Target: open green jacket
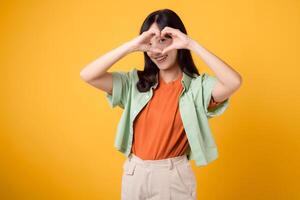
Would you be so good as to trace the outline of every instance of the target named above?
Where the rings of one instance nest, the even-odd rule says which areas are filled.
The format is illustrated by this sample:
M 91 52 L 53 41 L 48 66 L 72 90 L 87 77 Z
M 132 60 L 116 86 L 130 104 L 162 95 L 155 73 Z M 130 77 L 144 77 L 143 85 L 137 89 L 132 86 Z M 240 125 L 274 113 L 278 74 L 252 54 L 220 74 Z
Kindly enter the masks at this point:
M 183 72 L 183 76 L 181 82 L 184 88 L 179 99 L 179 109 L 183 124 L 188 140 L 191 149 L 187 155 L 188 160 L 195 160 L 197 166 L 206 165 L 218 157 L 218 150 L 209 125 L 208 119 L 223 113 L 228 106 L 230 97 L 227 99 L 212 110 L 207 109 L 210 101 L 212 90 L 217 81 L 217 78 L 206 73 L 199 75 L 195 74 L 193 78 Z M 112 94 L 106 93 L 106 97 L 111 107 L 119 106 L 120 108 L 124 109 L 117 128 L 116 136 L 114 145 L 120 152 L 124 153 L 127 157 L 131 154 L 131 150 L 133 138 L 133 121 L 142 109 L 153 96 L 153 88 L 157 88 L 158 82 L 146 92 L 139 92 L 136 86 L 138 79 L 137 69 L 135 68 L 127 72 L 119 71 L 112 72 L 113 82 L 113 87 Z

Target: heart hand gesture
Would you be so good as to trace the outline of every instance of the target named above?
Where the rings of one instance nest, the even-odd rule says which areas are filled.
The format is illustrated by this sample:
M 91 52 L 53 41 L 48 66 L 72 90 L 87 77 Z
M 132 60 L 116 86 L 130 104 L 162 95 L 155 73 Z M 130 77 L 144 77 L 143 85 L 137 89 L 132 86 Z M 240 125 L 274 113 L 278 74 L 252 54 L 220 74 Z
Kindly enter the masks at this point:
M 163 48 L 162 54 L 166 54 L 169 51 L 175 49 L 188 49 L 192 39 L 188 36 L 180 31 L 179 29 L 175 29 L 170 27 L 165 27 L 161 32 L 161 36 L 164 37 L 165 35 L 169 35 L 172 39 L 172 43 L 167 47 L 164 50 Z
M 155 48 L 150 45 L 150 40 L 151 42 L 152 37 L 155 37 L 160 35 L 160 32 L 154 29 L 150 29 L 146 31 L 145 31 L 140 35 L 137 37 L 133 39 L 129 42 L 132 48 L 132 52 L 139 51 L 150 52 L 157 53 L 161 53 L 161 50 L 157 48 Z

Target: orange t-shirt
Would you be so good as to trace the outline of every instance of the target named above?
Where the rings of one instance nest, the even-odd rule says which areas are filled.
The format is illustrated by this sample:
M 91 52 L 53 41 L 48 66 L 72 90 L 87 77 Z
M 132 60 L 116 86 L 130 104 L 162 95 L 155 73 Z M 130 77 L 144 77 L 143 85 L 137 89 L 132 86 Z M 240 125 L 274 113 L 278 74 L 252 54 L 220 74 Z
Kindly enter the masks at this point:
M 153 96 L 139 114 L 134 121 L 134 129 L 132 151 L 134 154 L 145 160 L 153 160 L 162 159 L 179 156 L 184 154 L 191 149 L 190 148 L 182 122 L 179 109 L 179 97 L 182 91 L 183 87 L 181 83 L 183 72 L 177 79 L 167 83 L 159 75 L 159 82 L 158 86 L 154 91 Z M 210 109 L 218 105 L 221 102 L 215 102 L 212 97 L 208 109 Z
M 182 72 L 177 79 L 167 83 L 159 76 L 159 84 L 155 89 L 152 97 L 147 104 L 138 115 L 134 121 L 134 133 L 132 151 L 134 154 L 145 160 L 153 160 L 170 158 L 182 155 L 190 148 L 182 122 L 179 109 L 179 97 L 183 88 L 181 81 L 183 75 Z

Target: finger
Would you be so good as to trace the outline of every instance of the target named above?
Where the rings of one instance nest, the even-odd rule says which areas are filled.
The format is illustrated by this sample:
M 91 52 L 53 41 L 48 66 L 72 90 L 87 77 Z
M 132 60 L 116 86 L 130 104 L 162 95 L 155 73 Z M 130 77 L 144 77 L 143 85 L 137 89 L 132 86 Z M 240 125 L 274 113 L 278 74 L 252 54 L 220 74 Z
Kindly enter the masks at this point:
M 147 52 L 150 52 L 151 51 L 151 47 L 147 45 L 145 48 L 146 53 Z
M 171 32 L 166 31 L 161 33 L 161 37 L 166 38 L 172 39 L 173 38 L 177 35 Z
M 149 31 L 145 32 L 145 36 L 146 38 L 154 36 L 156 33 L 155 32 L 151 30 L 152 31 Z
M 149 50 L 153 52 L 156 53 L 162 53 L 162 50 L 157 48 Z
M 171 27 L 166 27 L 161 31 L 161 35 L 163 36 L 168 35 L 171 37 L 175 36 L 177 34 L 176 29 L 170 28 Z
M 166 54 L 170 51 L 174 49 L 176 49 L 174 45 L 171 45 L 169 46 L 164 49 L 163 48 L 162 54 Z
M 142 34 L 141 34 L 143 38 L 148 38 L 150 36 L 155 35 L 155 32 L 153 30 L 150 30 L 142 32 Z
M 146 31 L 145 36 L 144 38 L 147 39 L 149 39 L 153 37 L 158 37 L 159 33 L 155 30 L 148 30 L 150 31 Z
M 153 34 L 159 36 L 160 34 L 160 32 L 156 29 L 153 28 L 149 29 L 147 32 L 146 30 L 147 33 L 150 32 L 148 33 Z
M 156 29 L 154 29 L 154 32 L 157 37 L 160 36 L 160 31 Z
M 153 48 L 150 46 L 146 45 L 144 48 L 145 53 L 146 52 L 155 53 L 162 53 L 162 50 L 157 48 Z
M 142 45 L 141 48 L 142 51 L 147 52 L 150 50 L 150 46 L 146 45 Z

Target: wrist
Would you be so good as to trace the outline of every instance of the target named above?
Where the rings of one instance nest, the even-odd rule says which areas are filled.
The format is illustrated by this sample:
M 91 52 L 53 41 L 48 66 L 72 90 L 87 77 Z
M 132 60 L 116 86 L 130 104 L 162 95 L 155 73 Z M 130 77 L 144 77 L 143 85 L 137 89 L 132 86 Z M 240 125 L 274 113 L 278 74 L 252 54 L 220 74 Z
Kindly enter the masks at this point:
M 128 53 L 131 53 L 136 51 L 136 49 L 132 42 L 133 41 L 129 41 L 125 43 L 125 45 L 127 48 Z
M 196 49 L 197 43 L 195 40 L 191 39 L 190 39 L 187 47 L 189 50 L 194 51 L 195 47 Z

